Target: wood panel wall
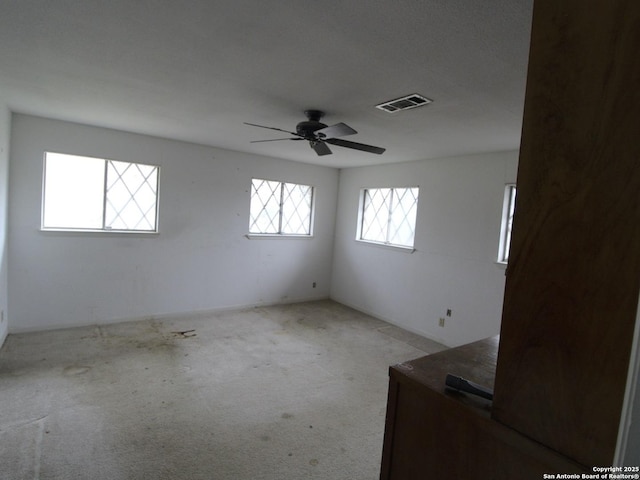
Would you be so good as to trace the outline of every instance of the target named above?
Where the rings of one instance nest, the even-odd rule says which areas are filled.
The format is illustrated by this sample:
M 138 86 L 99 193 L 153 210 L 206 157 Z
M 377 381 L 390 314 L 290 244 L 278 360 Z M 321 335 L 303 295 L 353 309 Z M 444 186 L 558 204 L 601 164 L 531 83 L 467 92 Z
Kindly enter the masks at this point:
M 535 0 L 526 100 L 517 185 L 517 203 L 507 276 L 492 418 L 586 465 L 610 465 L 613 460 L 626 381 L 640 285 L 640 4 L 635 0 Z

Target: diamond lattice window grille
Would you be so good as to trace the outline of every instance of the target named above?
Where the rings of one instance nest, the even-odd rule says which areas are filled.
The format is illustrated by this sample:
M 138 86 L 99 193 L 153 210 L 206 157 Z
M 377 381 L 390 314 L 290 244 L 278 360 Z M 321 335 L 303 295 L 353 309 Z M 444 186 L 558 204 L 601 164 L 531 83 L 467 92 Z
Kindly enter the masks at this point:
M 414 242 L 418 195 L 418 188 L 407 188 L 405 189 L 394 189 L 395 193 L 390 214 L 388 240 L 390 244 L 406 246 L 413 246 Z
M 257 179 L 253 179 L 251 192 L 250 215 L 250 227 L 249 231 L 252 233 L 277 233 L 280 229 L 280 200 L 281 202 L 280 182 Z
M 362 240 L 392 245 L 412 248 L 414 244 L 415 228 L 419 190 L 418 186 L 410 188 L 383 188 L 367 189 L 363 190 L 362 213 L 362 220 L 359 238 Z
M 144 232 L 157 230 L 157 208 L 159 167 L 97 158 L 46 152 L 45 156 L 42 228 L 80 230 L 136 231 Z
M 391 194 L 392 190 L 387 188 L 382 188 L 378 189 L 367 189 L 365 192 L 362 231 L 361 239 L 378 242 L 385 242 L 387 238 L 388 226 L 388 213 L 391 207 Z
M 155 230 L 157 197 L 157 167 L 109 160 L 107 164 L 107 169 L 105 215 L 105 228 L 120 230 Z
M 259 179 L 252 179 L 250 214 L 250 221 L 249 232 L 255 234 L 304 235 L 310 235 L 311 229 L 313 190 L 311 186 Z
M 283 183 L 283 190 L 282 215 L 282 233 L 286 234 L 303 235 L 309 235 L 310 231 L 312 203 L 312 187 L 308 186 L 288 183 Z

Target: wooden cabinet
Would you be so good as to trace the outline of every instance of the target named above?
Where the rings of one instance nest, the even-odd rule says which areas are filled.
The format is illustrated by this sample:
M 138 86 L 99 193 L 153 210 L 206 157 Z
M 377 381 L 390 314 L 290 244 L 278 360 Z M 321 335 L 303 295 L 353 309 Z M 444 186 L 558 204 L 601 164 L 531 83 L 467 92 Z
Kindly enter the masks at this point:
M 453 373 L 493 388 L 498 342 L 496 337 L 390 367 L 389 395 L 381 476 L 381 480 L 427 480 L 432 479 L 449 480 L 514 480 L 541 480 L 544 473 L 581 473 L 589 470 L 491 419 L 491 401 L 445 389 L 444 383 L 447 373 Z

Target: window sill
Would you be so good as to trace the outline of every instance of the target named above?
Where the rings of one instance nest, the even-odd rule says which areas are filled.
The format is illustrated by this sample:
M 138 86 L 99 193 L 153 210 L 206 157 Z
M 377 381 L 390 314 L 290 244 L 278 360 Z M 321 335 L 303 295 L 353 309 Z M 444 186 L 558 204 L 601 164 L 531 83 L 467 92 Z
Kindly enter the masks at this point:
M 244 237 L 250 240 L 259 240 L 282 239 L 291 239 L 295 240 L 308 239 L 312 239 L 314 235 L 303 235 L 281 234 L 246 234 Z
M 395 245 L 369 241 L 358 239 L 354 239 L 357 243 L 373 247 L 381 248 L 386 250 L 412 254 L 417 250 L 412 247 L 406 247 Z
M 80 229 L 58 228 L 44 228 L 40 227 L 39 231 L 45 233 L 53 233 L 60 234 L 58 233 L 85 234 L 114 234 L 137 235 L 158 235 L 160 231 L 132 230 L 102 229 Z

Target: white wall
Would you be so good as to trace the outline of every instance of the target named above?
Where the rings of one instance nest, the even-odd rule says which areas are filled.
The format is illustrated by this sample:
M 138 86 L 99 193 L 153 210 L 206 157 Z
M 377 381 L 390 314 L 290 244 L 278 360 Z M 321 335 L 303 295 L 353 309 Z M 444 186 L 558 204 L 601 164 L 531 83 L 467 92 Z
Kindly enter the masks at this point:
M 11 115 L 9 109 L 5 103 L 0 98 L 0 345 L 1 347 L 8 333 L 8 283 L 7 272 L 8 268 L 7 253 L 7 212 L 8 198 L 10 135 L 11 123 Z
M 15 114 L 11 130 L 11 155 L 9 207 L 8 290 L 10 301 L 9 331 L 14 332 L 124 320 L 150 316 L 331 297 L 343 303 L 452 346 L 499 333 L 505 270 L 496 264 L 504 183 L 516 181 L 517 152 L 510 152 L 342 170 L 331 169 L 146 136 Z M 47 150 L 161 165 L 159 235 L 40 232 L 43 152 Z M 302 240 L 247 240 L 250 178 L 263 177 L 315 185 L 317 196 L 314 238 Z M 409 254 L 356 242 L 355 237 L 359 192 L 362 187 L 420 185 L 415 253 Z M 0 308 L 6 304 L 6 282 L 0 273 Z M 448 309 L 453 310 L 443 329 L 437 325 Z
M 11 299 L 10 332 L 44 329 L 130 319 L 156 315 L 328 298 L 334 231 L 338 177 L 338 170 L 265 157 L 254 156 L 192 144 L 22 115 L 14 115 L 12 124 L 9 214 L 9 295 Z M 161 165 L 159 235 L 101 233 L 57 233 L 40 231 L 43 153 L 47 150 Z M 262 177 L 316 186 L 315 236 L 311 239 L 284 239 L 252 240 L 246 239 L 251 177 Z
M 331 292 L 333 299 L 450 346 L 460 345 L 499 333 L 504 289 L 504 269 L 496 264 L 505 183 L 516 182 L 518 151 L 493 154 L 441 159 L 392 165 L 346 169 L 341 171 Z M 411 186 L 420 186 L 415 243 L 416 251 L 412 254 L 355 241 L 360 188 L 366 187 Z M 445 327 L 438 326 L 439 317 L 445 317 Z M 446 317 L 447 308 L 452 310 L 452 317 Z

